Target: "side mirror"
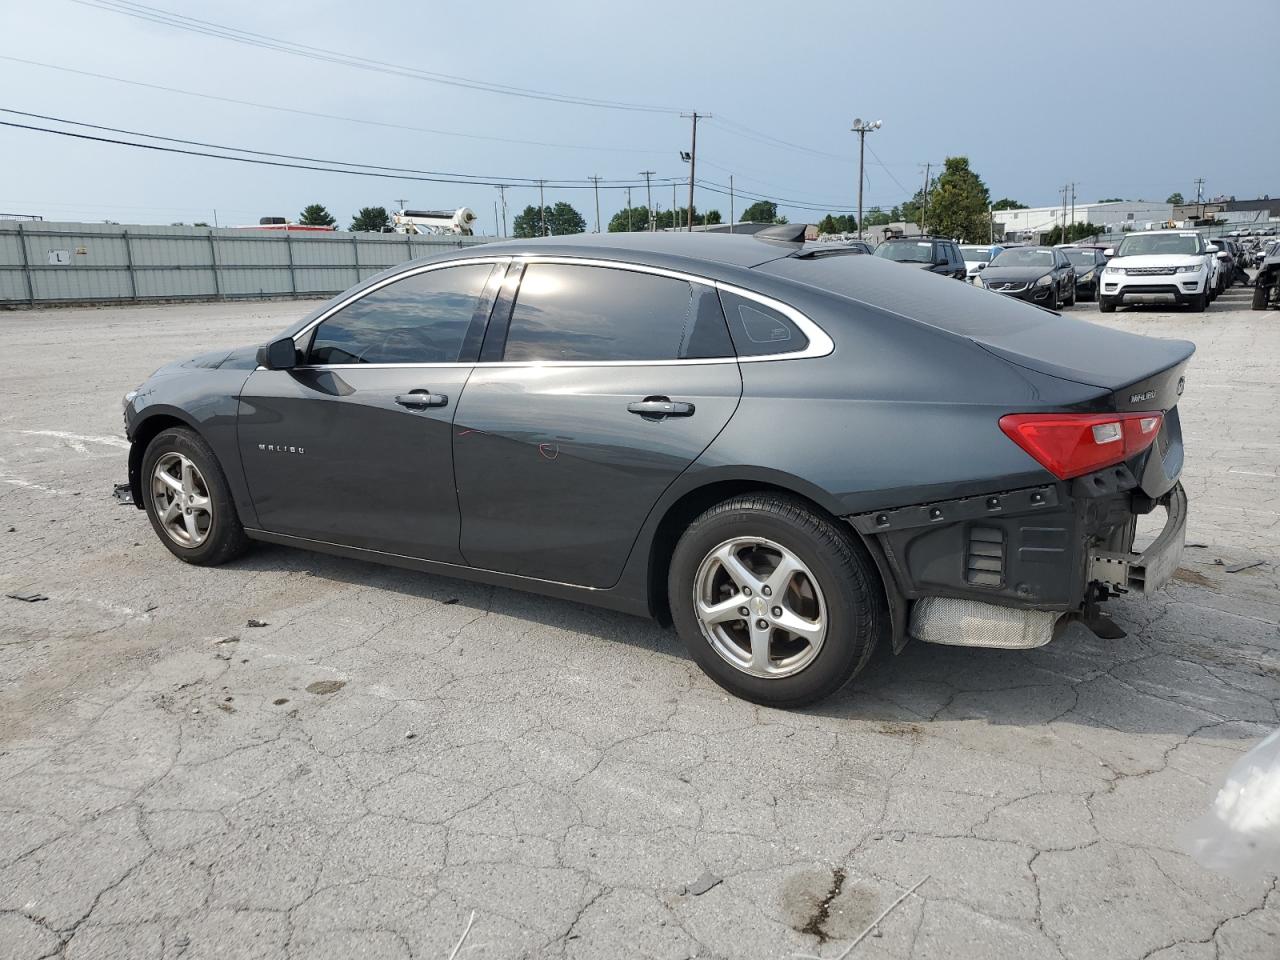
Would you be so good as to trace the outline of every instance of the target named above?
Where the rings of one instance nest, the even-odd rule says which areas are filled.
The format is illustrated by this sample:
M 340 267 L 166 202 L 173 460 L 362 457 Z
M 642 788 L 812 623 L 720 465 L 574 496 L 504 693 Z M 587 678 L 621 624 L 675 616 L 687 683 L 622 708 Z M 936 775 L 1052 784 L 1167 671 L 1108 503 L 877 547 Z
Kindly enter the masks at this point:
M 976 266 L 976 270 L 980 271 L 985 270 L 989 263 L 984 262 L 979 262 Z
M 282 370 L 294 368 L 298 362 L 296 343 L 291 337 L 283 337 L 259 348 L 257 355 L 257 362 L 261 366 L 271 370 Z
M 1208 253 L 1218 253 L 1220 248 L 1214 244 L 1209 244 L 1206 249 Z
M 1115 256 L 1115 248 L 1106 248 L 1103 252 L 1104 257 L 1111 258 Z

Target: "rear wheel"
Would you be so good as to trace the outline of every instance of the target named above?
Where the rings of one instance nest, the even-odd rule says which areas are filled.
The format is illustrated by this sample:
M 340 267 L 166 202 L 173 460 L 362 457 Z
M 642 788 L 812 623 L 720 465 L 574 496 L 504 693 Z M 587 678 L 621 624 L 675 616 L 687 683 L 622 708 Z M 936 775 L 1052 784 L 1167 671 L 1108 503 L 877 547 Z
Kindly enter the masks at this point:
M 1070 306 L 1075 306 L 1077 299 L 1077 295 L 1074 280 L 1070 285 L 1069 299 L 1065 301 L 1065 305 Z
M 188 428 L 173 428 L 160 432 L 148 446 L 142 463 L 142 488 L 147 514 L 160 540 L 176 556 L 188 563 L 207 566 L 222 564 L 242 554 L 250 544 L 239 520 L 225 476 L 212 450 L 203 438 Z
M 668 590 L 673 620 L 692 657 L 713 680 L 739 697 L 774 707 L 798 707 L 831 695 L 865 666 L 888 621 L 884 598 L 874 564 L 852 535 L 796 497 L 763 492 L 737 497 L 712 507 L 690 525 L 676 546 L 669 571 Z
M 1255 279 L 1255 285 L 1252 297 L 1252 303 L 1251 305 L 1253 310 L 1265 310 L 1268 305 L 1270 286 L 1259 282 Z

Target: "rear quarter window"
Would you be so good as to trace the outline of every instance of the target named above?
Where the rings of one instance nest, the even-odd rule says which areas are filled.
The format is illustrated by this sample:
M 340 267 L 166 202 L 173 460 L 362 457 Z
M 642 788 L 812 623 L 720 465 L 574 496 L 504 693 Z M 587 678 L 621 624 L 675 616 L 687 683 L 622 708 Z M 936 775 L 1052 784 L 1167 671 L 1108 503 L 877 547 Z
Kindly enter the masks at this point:
M 722 290 L 720 296 L 737 356 L 763 356 L 797 352 L 806 349 L 809 341 L 793 322 L 780 312 L 762 303 Z

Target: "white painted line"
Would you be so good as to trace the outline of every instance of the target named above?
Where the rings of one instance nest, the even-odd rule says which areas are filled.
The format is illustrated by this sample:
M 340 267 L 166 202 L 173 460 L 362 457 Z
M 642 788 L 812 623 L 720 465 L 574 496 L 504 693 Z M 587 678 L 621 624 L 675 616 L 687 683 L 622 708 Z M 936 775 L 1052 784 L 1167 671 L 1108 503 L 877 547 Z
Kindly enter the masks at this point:
M 128 441 L 120 437 L 81 435 L 63 431 L 43 430 L 25 430 L 21 433 L 28 435 L 51 437 L 67 441 L 79 452 L 88 452 L 82 444 L 89 443 L 100 444 L 129 450 L 130 445 Z
M 52 488 L 18 478 L 4 477 L 0 477 L 0 483 L 4 483 L 20 487 L 26 489 L 30 489 L 57 495 L 67 495 L 65 491 Z

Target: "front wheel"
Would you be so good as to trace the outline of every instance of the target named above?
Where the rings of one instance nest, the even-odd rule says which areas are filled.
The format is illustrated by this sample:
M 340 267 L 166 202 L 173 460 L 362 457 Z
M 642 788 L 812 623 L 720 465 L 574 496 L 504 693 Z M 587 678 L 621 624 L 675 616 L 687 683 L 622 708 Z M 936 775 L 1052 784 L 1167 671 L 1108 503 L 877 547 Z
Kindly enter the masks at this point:
M 717 683 L 735 695 L 760 704 L 783 708 L 799 707 L 833 694 L 865 666 L 878 639 L 887 630 L 888 616 L 881 583 L 873 562 L 855 536 L 796 497 L 768 492 L 734 497 L 707 510 L 689 526 L 674 549 L 668 577 L 668 594 L 674 623 L 695 662 Z
M 148 518 L 161 541 L 177 557 L 187 563 L 204 566 L 222 564 L 242 554 L 249 547 L 249 541 L 240 522 L 226 478 L 211 448 L 201 436 L 188 428 L 172 428 L 160 432 L 147 447 L 142 464 L 142 489 Z
M 1069 299 L 1065 301 L 1065 306 L 1074 306 L 1077 301 L 1076 287 L 1075 289 L 1074 281 L 1070 286 Z
M 1115 301 L 1099 294 L 1097 301 L 1100 312 L 1105 313 L 1113 313 L 1116 309 L 1116 305 Z
M 1193 296 L 1189 302 L 1189 309 L 1193 312 L 1201 313 L 1205 311 L 1207 307 L 1207 295 L 1203 292 Z
M 1050 310 L 1057 311 L 1061 309 L 1061 301 L 1057 284 L 1053 285 L 1048 307 Z

